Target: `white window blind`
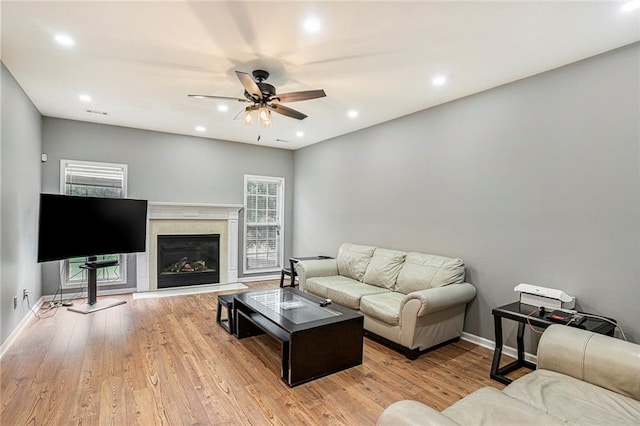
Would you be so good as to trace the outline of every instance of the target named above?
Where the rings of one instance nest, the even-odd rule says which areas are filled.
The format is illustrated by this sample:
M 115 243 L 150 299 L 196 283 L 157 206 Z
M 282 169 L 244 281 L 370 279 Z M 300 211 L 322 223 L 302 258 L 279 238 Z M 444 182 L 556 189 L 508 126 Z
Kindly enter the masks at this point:
M 82 162 L 73 162 L 62 160 L 66 161 L 63 168 L 64 172 L 64 193 L 70 195 L 103 197 L 116 198 L 122 198 L 126 197 L 126 165 Z
M 278 178 L 251 176 L 245 176 L 245 272 L 262 272 L 278 270 L 282 267 L 283 248 L 282 222 L 283 191 L 284 179 Z

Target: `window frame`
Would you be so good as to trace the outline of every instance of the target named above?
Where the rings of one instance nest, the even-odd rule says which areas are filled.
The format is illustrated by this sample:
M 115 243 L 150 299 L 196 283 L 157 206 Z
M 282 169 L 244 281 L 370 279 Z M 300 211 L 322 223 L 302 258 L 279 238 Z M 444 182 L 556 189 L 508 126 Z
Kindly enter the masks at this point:
M 66 172 L 68 165 L 121 168 L 123 172 L 121 192 L 123 198 L 127 198 L 127 190 L 128 166 L 125 164 L 87 161 L 81 160 L 76 160 L 60 159 L 60 193 L 67 195 L 66 186 Z M 85 271 L 79 275 L 80 279 L 69 278 L 70 267 L 68 258 L 59 262 L 60 274 L 62 288 L 79 288 L 85 285 L 87 280 Z M 119 254 L 120 259 L 117 268 L 119 268 L 119 279 L 111 280 L 100 278 L 100 273 L 98 274 L 97 283 L 98 287 L 118 286 L 127 284 L 127 256 L 124 254 Z
M 244 217 L 243 232 L 243 274 L 253 274 L 279 272 L 283 268 L 284 258 L 284 248 L 285 234 L 284 230 L 285 182 L 285 178 L 281 177 L 254 175 L 244 175 L 244 205 L 245 205 L 243 217 Z M 248 194 L 248 185 L 250 181 L 258 181 L 262 182 L 275 183 L 279 184 L 279 189 L 280 193 L 278 199 L 277 211 L 279 214 L 277 228 L 278 226 L 280 250 L 278 262 L 279 264 L 273 267 L 254 269 L 249 269 L 247 263 L 247 250 L 248 206 L 247 202 Z

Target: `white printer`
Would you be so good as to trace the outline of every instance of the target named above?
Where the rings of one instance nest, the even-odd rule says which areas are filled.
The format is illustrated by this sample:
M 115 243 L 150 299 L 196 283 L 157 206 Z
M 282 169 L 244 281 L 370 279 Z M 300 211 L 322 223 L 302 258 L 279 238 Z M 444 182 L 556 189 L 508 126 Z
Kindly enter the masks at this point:
M 550 309 L 562 309 L 573 310 L 575 307 L 575 297 L 571 296 L 560 290 L 535 285 L 520 283 L 514 289 L 514 291 L 520 292 L 520 303 L 526 304 L 539 307 L 544 307 Z

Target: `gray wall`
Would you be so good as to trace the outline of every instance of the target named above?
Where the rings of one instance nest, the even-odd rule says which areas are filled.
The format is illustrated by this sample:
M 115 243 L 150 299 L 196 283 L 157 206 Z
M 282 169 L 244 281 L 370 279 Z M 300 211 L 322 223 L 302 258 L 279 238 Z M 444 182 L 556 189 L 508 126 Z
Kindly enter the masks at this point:
M 226 203 L 243 204 L 244 174 L 285 177 L 285 256 L 289 255 L 292 238 L 292 219 L 293 152 L 286 150 L 194 137 L 45 117 L 43 128 L 43 150 L 49 157 L 43 168 L 42 183 L 43 192 L 59 193 L 60 159 L 121 163 L 128 164 L 128 197 L 166 202 L 209 203 Z M 56 262 L 50 262 L 43 270 L 43 294 L 54 294 L 59 284 Z M 136 266 L 130 262 L 130 271 Z
M 1 88 L 2 92 L 0 157 L 1 161 L 0 178 L 1 193 L 0 216 L 0 280 L 0 315 L 1 327 L 0 340 L 2 344 L 25 316 L 30 315 L 26 299 L 22 300 L 22 289 L 28 290 L 32 306 L 41 297 L 41 269 L 37 261 L 37 229 L 41 168 L 40 156 L 41 152 L 41 115 L 4 65 L 1 64 Z M 18 295 L 18 308 L 14 310 L 12 299 Z
M 640 295 L 639 270 L 640 241 L 639 152 L 640 137 L 639 44 L 635 44 L 574 64 L 296 151 L 295 156 L 294 253 L 301 255 L 322 253 L 335 254 L 342 241 L 459 257 L 465 260 L 468 280 L 478 288 L 478 295 L 469 308 L 464 331 L 493 340 L 492 308 L 518 299 L 512 288 L 522 282 L 563 289 L 577 297 L 579 309 L 618 318 L 628 337 L 640 342 Z

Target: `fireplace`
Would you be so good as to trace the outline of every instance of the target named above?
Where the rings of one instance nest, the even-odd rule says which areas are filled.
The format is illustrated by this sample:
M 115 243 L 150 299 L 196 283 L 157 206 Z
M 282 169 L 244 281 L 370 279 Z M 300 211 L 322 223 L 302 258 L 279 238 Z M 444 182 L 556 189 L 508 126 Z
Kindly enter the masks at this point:
M 180 234 L 176 235 L 157 235 L 157 278 L 158 288 L 168 288 L 173 287 L 220 283 L 219 265 L 220 261 L 220 234 Z
M 149 201 L 148 205 L 147 228 L 147 243 L 145 252 L 136 254 L 136 288 L 138 292 L 156 291 L 158 280 L 158 235 L 213 234 L 219 234 L 219 285 L 238 282 L 238 253 L 239 237 L 238 226 L 239 212 L 244 206 L 240 204 L 219 204 L 159 202 Z

